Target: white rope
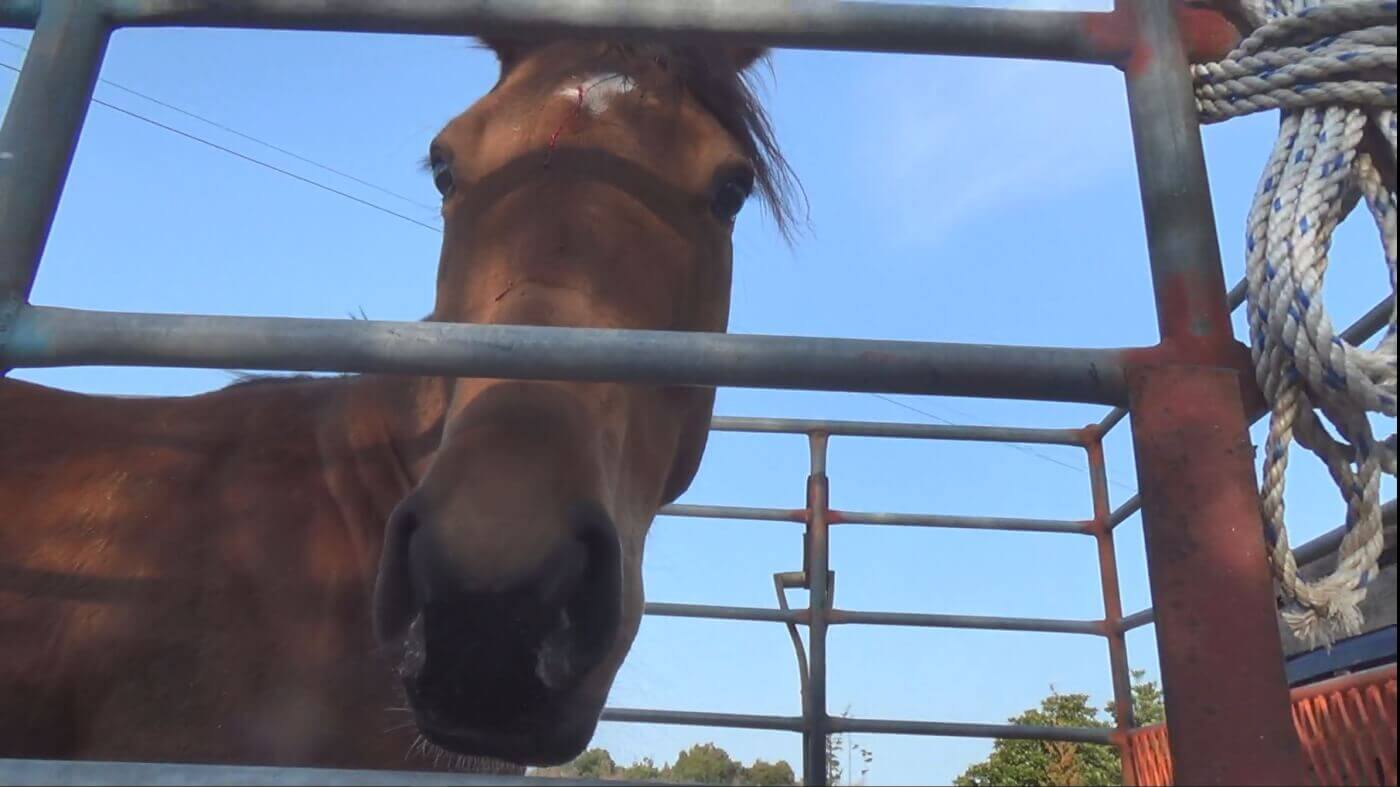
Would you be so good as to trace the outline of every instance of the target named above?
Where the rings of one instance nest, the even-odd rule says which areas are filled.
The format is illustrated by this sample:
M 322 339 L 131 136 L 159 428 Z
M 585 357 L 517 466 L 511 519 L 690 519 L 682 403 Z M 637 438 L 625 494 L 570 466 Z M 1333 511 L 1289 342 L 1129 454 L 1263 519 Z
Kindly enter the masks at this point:
M 1193 66 L 1198 109 L 1204 123 L 1267 110 L 1282 110 L 1278 140 L 1264 172 L 1250 212 L 1246 234 L 1246 270 L 1250 334 L 1257 379 L 1271 410 L 1261 486 L 1261 503 L 1273 570 L 1287 606 L 1283 615 L 1295 634 L 1309 643 L 1329 645 L 1337 637 L 1358 634 L 1362 623 L 1359 606 L 1383 548 L 1379 474 L 1396 474 L 1396 435 L 1376 441 L 1367 413 L 1396 417 L 1396 310 L 1392 299 L 1388 329 L 1373 350 L 1354 347 L 1338 336 L 1324 309 L 1322 288 L 1333 232 L 1359 200 L 1364 199 L 1379 229 L 1393 296 L 1397 282 L 1397 195 L 1385 187 L 1378 164 L 1358 146 L 1368 129 L 1387 144 L 1392 163 L 1396 155 L 1396 2 L 1372 0 L 1240 0 L 1254 32 L 1221 62 Z M 1300 578 L 1285 524 L 1284 489 L 1289 450 L 1295 440 L 1322 458 L 1347 503 L 1346 529 L 1333 573 L 1312 581 Z

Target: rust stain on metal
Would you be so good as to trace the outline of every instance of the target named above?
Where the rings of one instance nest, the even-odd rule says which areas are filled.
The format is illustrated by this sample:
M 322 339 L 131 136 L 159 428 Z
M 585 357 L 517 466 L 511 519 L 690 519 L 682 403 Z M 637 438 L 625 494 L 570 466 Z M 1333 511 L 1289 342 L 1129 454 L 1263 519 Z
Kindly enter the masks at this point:
M 1097 423 L 1092 423 L 1074 431 L 1078 444 L 1086 448 L 1100 440 L 1102 436 L 1103 431 Z
M 1131 5 L 1119 2 L 1112 12 L 1087 15 L 1083 33 L 1095 50 L 1130 76 L 1142 73 L 1154 59 L 1151 47 L 1138 36 L 1138 25 Z M 1214 3 L 1172 0 L 1184 48 L 1190 63 L 1222 60 L 1241 39 L 1240 30 Z
M 1176 2 L 1175 6 L 1177 13 L 1177 20 L 1189 61 L 1193 63 L 1209 62 L 1221 60 L 1238 44 L 1242 37 L 1240 31 L 1222 12 L 1216 3 L 1186 2 Z
M 1122 69 L 1132 54 L 1137 40 L 1137 25 L 1130 9 L 1120 2 L 1112 12 L 1085 15 L 1084 32 L 1085 38 L 1092 43 L 1095 50 L 1104 54 L 1107 59 Z
M 1168 736 L 1178 779 L 1189 784 L 1297 784 L 1303 775 L 1301 751 L 1292 728 L 1272 584 L 1268 569 L 1250 445 L 1239 391 L 1238 374 L 1226 369 L 1175 365 L 1141 367 L 1129 371 L 1134 439 L 1167 716 L 1171 720 Z
M 1248 348 L 1235 339 L 1225 299 L 1223 280 L 1182 271 L 1159 283 L 1158 315 L 1162 341 L 1153 347 L 1127 349 L 1119 356 L 1127 370 L 1152 366 L 1189 365 L 1235 370 L 1240 381 L 1239 394 L 1249 412 L 1262 412 L 1266 405 L 1255 383 L 1253 359 Z

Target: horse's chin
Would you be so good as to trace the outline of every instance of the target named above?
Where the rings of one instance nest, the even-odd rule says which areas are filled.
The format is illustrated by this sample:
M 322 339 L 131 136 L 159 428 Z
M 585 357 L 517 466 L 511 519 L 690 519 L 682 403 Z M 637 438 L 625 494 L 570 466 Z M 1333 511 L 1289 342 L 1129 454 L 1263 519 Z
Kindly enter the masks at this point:
M 470 756 L 494 758 L 525 766 L 544 767 L 567 763 L 582 753 L 591 739 L 596 725 L 596 716 L 586 723 L 563 723 L 563 718 L 574 714 L 564 713 L 560 717 L 541 719 L 533 731 L 515 731 L 463 729 L 419 723 L 419 732 L 432 744 L 450 752 Z
M 518 765 L 549 766 L 568 762 L 583 751 L 592 737 L 601 711 L 601 704 L 585 698 L 580 691 L 550 692 L 549 701 L 497 718 L 453 718 L 460 715 L 467 716 L 467 708 L 448 709 L 436 707 L 432 697 L 424 696 L 418 684 L 427 660 L 423 615 L 419 613 L 407 629 L 398 647 L 397 670 L 420 733 L 430 743 L 451 753 L 504 760 Z M 509 706 L 498 697 L 473 702 L 471 698 L 458 697 L 458 703 L 489 704 L 495 707 Z

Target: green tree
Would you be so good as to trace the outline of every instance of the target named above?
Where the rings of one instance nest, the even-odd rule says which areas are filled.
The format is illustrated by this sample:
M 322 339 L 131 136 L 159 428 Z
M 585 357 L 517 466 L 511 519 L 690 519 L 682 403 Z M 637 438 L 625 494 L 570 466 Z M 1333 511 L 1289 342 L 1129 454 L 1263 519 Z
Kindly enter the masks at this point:
M 742 769 L 739 778 L 739 783 L 747 785 L 770 786 L 797 785 L 795 773 L 790 765 L 785 761 L 770 763 L 761 759 L 756 759 L 752 765 Z
M 712 743 L 704 743 L 680 752 L 675 764 L 658 767 L 650 757 L 643 757 L 627 767 L 619 767 L 609 752 L 601 748 L 590 749 L 564 766 L 532 769 L 529 775 L 556 778 L 595 779 L 658 780 L 721 785 L 795 785 L 797 781 L 792 766 L 785 761 L 769 762 L 758 758 L 748 768 L 732 758 L 728 752 Z
M 612 777 L 617 769 L 615 762 L 607 750 L 600 748 L 594 748 L 586 751 L 571 762 L 567 769 L 579 777 L 591 779 L 600 779 Z
M 953 782 L 960 787 L 987 787 L 994 785 L 1115 785 L 1121 783 L 1120 756 L 1115 748 L 1103 745 L 1067 742 L 996 739 L 990 756 L 984 761 L 971 766 Z M 1052 694 L 1042 701 L 1039 708 L 1029 710 L 1011 719 L 1011 723 L 1041 726 L 1063 726 L 1105 728 L 1110 726 L 1090 702 L 1087 694 L 1060 694 L 1052 688 Z M 1161 692 L 1156 683 L 1143 680 L 1145 672 L 1135 670 L 1133 691 L 1135 716 L 1138 724 L 1151 724 L 1164 720 Z
M 620 771 L 621 778 L 628 780 L 655 780 L 661 778 L 662 772 L 650 757 L 644 757 Z
M 1164 699 L 1160 688 L 1156 682 L 1143 680 L 1146 674 L 1144 670 L 1132 670 L 1133 684 L 1132 688 L 1135 724 L 1139 726 L 1147 726 L 1164 722 L 1165 718 Z M 1109 702 L 1108 713 L 1112 718 L 1112 702 Z
M 733 784 L 740 774 L 741 766 L 723 749 L 712 743 L 694 745 L 686 751 L 680 752 L 675 763 L 669 770 L 668 778 L 672 780 L 702 784 L 725 785 Z

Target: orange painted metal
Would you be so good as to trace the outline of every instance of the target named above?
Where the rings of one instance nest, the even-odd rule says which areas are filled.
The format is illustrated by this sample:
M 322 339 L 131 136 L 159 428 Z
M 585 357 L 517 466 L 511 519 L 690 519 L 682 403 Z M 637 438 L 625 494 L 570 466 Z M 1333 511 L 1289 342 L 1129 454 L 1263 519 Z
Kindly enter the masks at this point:
M 1312 785 L 1397 785 L 1397 667 L 1393 664 L 1297 688 L 1291 693 L 1293 722 L 1307 763 L 1306 783 Z M 1165 725 L 1158 724 L 1129 731 L 1122 746 L 1125 772 L 1130 772 L 1139 786 L 1172 786 L 1174 776 Z

